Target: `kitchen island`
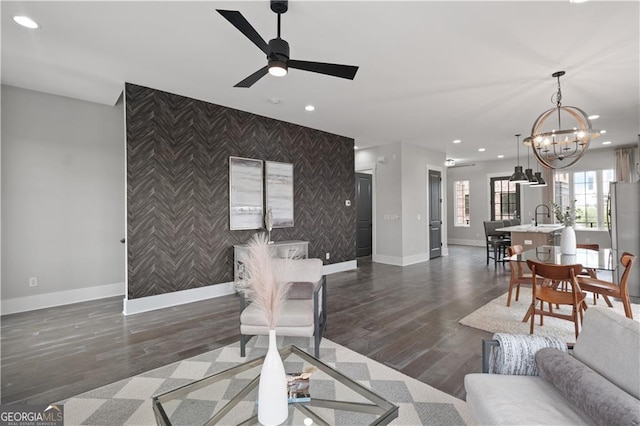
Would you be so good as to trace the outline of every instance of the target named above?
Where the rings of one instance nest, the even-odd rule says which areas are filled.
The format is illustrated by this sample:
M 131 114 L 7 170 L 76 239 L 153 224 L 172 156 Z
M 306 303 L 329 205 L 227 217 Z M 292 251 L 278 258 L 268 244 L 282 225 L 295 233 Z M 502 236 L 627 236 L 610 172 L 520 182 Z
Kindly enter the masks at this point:
M 521 245 L 525 251 L 526 250 L 545 245 L 555 245 L 554 241 L 555 237 L 563 227 L 563 225 L 555 224 L 542 224 L 537 226 L 527 225 L 519 225 L 500 228 L 495 230 L 501 232 L 510 232 L 511 238 L 511 245 Z

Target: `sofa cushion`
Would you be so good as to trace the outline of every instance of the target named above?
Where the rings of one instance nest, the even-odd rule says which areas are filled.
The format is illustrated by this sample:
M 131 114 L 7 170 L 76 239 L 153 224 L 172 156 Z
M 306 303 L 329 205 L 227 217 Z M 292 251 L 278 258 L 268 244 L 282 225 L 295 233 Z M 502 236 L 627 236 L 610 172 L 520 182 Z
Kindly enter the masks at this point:
M 284 278 L 290 282 L 304 282 L 317 283 L 322 277 L 322 273 L 323 265 L 321 260 L 316 258 L 312 258 L 308 259 L 302 259 L 292 260 L 289 262 L 289 266 Z
M 589 307 L 585 313 L 583 328 L 576 342 L 573 352 L 573 356 L 636 398 L 640 400 L 640 323 L 619 314 L 609 308 L 601 307 Z
M 464 379 L 465 389 L 467 394 L 466 401 L 475 421 L 482 425 L 563 425 L 594 424 L 592 420 L 581 412 L 574 404 L 564 398 L 559 391 L 549 382 L 538 376 L 518 376 L 474 373 L 466 375 Z
M 635 398 L 580 361 L 569 355 L 552 348 L 539 350 L 535 357 L 539 375 L 547 380 L 567 398 L 593 419 L 596 424 L 605 426 L 620 425 L 640 425 L 640 402 Z
M 313 304 L 312 300 L 285 300 L 275 327 L 313 327 Z M 260 310 L 255 303 L 251 303 L 241 312 L 241 324 L 251 326 L 267 326 L 266 318 L 263 311 Z
M 292 282 L 288 290 L 287 295 L 287 299 L 293 300 L 300 299 L 313 299 L 314 283 L 308 282 Z

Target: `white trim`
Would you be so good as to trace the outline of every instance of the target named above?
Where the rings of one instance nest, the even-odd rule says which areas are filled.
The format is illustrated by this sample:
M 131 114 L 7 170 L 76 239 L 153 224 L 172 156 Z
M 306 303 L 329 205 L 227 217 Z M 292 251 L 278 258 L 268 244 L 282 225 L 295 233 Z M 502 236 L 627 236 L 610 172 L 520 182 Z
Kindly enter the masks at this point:
M 130 315 L 170 307 L 223 296 L 235 293 L 235 287 L 233 282 L 228 282 L 208 286 L 163 294 L 134 299 L 123 299 L 123 315 Z M 344 271 L 357 269 L 357 260 L 352 260 L 323 266 L 323 274 L 331 274 Z
M 123 302 L 123 314 L 128 315 L 140 313 L 184 304 L 208 299 L 227 295 L 235 293 L 234 282 L 228 282 L 197 288 L 157 295 L 133 299 L 129 299 L 125 298 Z
M 406 266 L 418 263 L 425 262 L 430 260 L 429 255 L 429 253 L 422 253 L 414 255 L 408 256 L 402 258 L 402 266 Z M 442 254 L 442 246 L 441 248 L 441 256 Z
M 425 262 L 430 260 L 428 253 L 420 253 L 422 254 L 413 255 L 405 257 L 401 257 L 382 255 L 376 255 L 372 256 L 372 262 L 387 264 L 397 266 L 408 266 L 413 264 Z
M 125 293 L 125 283 L 115 283 L 106 285 L 42 294 L 23 297 L 19 297 L 2 300 L 1 306 L 3 315 L 29 311 L 76 303 L 116 296 L 123 296 Z
M 386 264 L 398 266 L 402 266 L 402 259 L 399 257 L 393 256 L 381 255 L 373 254 L 372 259 L 373 262 L 381 263 Z
M 485 242 L 482 240 L 460 239 L 449 239 L 449 244 L 458 245 L 472 246 L 483 247 L 485 246 Z
M 357 260 L 352 260 L 328 265 L 323 265 L 323 275 L 327 275 L 335 273 L 340 272 L 357 269 Z

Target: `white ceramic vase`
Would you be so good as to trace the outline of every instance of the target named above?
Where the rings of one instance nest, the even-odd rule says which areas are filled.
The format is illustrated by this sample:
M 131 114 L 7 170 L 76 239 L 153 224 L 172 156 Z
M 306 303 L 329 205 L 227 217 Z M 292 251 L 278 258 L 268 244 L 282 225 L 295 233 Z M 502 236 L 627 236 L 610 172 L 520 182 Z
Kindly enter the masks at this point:
M 287 384 L 286 375 L 281 357 L 277 349 L 276 336 L 275 330 L 269 330 L 269 347 L 261 370 L 259 383 L 258 400 L 258 421 L 263 425 L 279 425 L 283 423 L 287 420 L 288 414 Z
M 568 255 L 576 255 L 576 237 L 574 228 L 571 226 L 565 226 L 561 233 L 561 240 L 560 242 L 561 254 Z

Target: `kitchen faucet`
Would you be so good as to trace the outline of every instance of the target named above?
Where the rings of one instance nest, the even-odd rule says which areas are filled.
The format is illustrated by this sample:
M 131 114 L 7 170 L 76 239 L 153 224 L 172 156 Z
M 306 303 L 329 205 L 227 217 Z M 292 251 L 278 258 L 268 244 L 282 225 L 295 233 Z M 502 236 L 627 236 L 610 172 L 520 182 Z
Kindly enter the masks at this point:
M 537 218 L 539 214 L 543 214 L 544 216 L 544 212 L 538 213 L 538 208 L 542 207 L 546 208 L 547 212 L 547 218 L 550 218 L 550 208 L 548 205 L 544 204 L 539 204 L 541 205 L 536 206 L 535 211 L 535 225 L 537 228 L 538 224 Z

